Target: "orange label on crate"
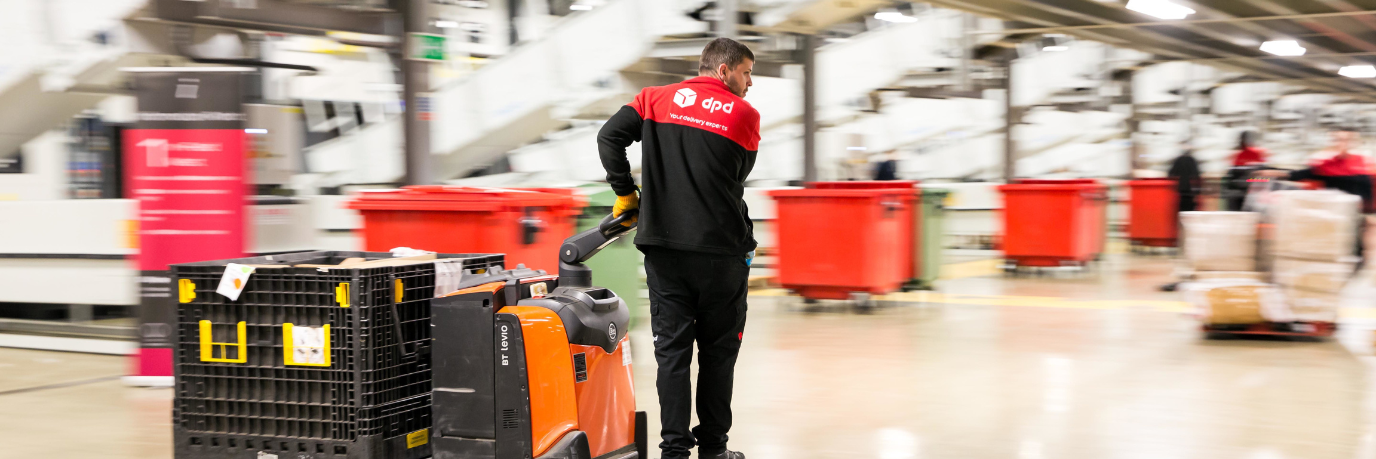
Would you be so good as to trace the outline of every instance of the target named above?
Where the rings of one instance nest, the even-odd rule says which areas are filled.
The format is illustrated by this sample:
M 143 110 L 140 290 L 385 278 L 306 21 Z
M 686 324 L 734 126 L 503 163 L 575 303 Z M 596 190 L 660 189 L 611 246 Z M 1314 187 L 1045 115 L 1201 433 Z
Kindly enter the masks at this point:
M 424 445 L 428 443 L 428 429 L 422 429 L 422 430 L 411 433 L 407 435 L 407 447 L 408 449 Z

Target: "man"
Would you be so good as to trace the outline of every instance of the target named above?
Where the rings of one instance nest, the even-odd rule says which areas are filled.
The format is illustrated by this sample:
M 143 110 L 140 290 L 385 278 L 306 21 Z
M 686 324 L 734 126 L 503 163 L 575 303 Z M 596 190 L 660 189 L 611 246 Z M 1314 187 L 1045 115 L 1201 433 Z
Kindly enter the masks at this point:
M 1178 197 L 1178 212 L 1194 211 L 1197 207 L 1197 196 L 1202 185 L 1200 168 L 1197 160 L 1193 157 L 1191 149 L 1187 148 L 1173 162 L 1168 172 L 1168 177 L 1176 180 Z
M 1371 172 L 1365 163 L 1363 156 L 1352 151 L 1360 141 L 1358 134 L 1353 128 L 1339 128 L 1331 133 L 1331 143 L 1329 148 L 1313 155 L 1309 161 L 1310 168 L 1290 173 L 1288 179 L 1293 180 L 1316 180 L 1322 182 L 1325 187 L 1342 191 L 1362 197 L 1364 210 L 1372 207 L 1373 190 Z
M 720 37 L 707 45 L 700 58 L 699 77 L 668 86 L 646 88 L 605 123 L 598 136 L 599 151 L 609 184 L 619 197 L 612 211 L 616 215 L 638 208 L 639 230 L 634 242 L 643 253 L 649 290 L 662 426 L 660 448 L 664 459 L 688 458 L 692 448 L 698 445 L 700 458 L 744 459 L 744 455 L 727 449 L 734 370 L 746 320 L 749 262 L 756 244 L 743 195 L 744 182 L 754 165 L 759 141 L 759 113 L 743 99 L 752 83 L 753 53 L 739 42 Z M 638 196 L 625 149 L 636 140 L 642 142 L 642 187 Z M 692 402 L 690 371 L 695 341 L 698 348 L 697 412 L 700 424 L 689 430 Z
M 1238 147 L 1232 165 L 1224 177 L 1223 186 L 1224 210 L 1233 211 L 1241 211 L 1246 201 L 1246 196 L 1251 184 L 1248 180 L 1257 171 L 1265 168 L 1267 151 L 1256 146 L 1257 132 L 1248 130 L 1240 134 Z

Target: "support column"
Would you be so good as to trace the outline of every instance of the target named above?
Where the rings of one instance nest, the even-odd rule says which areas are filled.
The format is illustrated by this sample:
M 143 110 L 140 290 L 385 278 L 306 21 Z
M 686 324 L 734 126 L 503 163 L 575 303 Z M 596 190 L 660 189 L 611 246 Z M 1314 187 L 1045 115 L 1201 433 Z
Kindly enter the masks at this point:
M 816 92 L 816 37 L 812 35 L 802 35 L 801 40 L 801 59 L 803 67 L 803 162 L 803 181 L 809 182 L 818 180 L 816 164 L 817 99 Z
M 737 21 L 738 23 L 738 0 L 716 0 L 719 16 L 716 26 L 718 36 L 726 38 L 736 39 L 738 32 Z
M 427 0 L 407 0 L 402 3 L 405 9 L 402 13 L 404 34 L 401 61 L 402 67 L 404 114 L 404 133 L 405 185 L 422 185 L 434 183 L 434 178 L 431 174 L 430 132 L 428 119 L 422 119 L 419 111 L 422 95 L 428 99 L 429 85 L 429 63 L 423 60 L 412 59 L 410 55 L 409 33 L 416 32 L 420 33 L 429 32 Z M 427 106 L 427 111 L 433 109 Z
M 1129 168 L 1128 177 L 1131 178 L 1133 173 L 1140 168 L 1140 159 L 1143 148 L 1142 144 L 1142 140 L 1139 135 L 1141 123 L 1139 116 L 1138 107 L 1135 100 L 1135 71 L 1127 77 L 1125 85 L 1125 90 L 1129 104 L 1129 117 L 1127 121 L 1127 134 L 1129 142 L 1129 147 L 1127 152 L 1129 156 L 1128 161 Z
M 1011 183 L 1016 176 L 1016 141 L 1014 135 L 1014 128 L 1019 122 L 1019 113 L 1014 104 L 1014 69 L 1015 58 L 1008 58 L 1005 62 L 1005 77 L 1004 81 L 1005 91 L 1005 136 L 1003 162 L 1003 178 L 1006 183 Z
M 956 85 L 959 91 L 966 92 L 973 90 L 971 70 L 973 64 L 975 43 L 974 33 L 978 31 L 978 18 L 970 13 L 961 12 L 961 36 L 959 41 L 960 51 L 960 61 L 956 73 Z

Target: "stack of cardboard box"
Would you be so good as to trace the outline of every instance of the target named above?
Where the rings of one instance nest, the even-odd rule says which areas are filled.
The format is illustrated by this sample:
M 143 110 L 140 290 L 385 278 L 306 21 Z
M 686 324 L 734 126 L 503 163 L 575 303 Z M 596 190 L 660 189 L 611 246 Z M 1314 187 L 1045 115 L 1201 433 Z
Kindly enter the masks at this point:
M 1272 309 L 1277 294 L 1271 286 L 1262 282 L 1264 276 L 1256 270 L 1257 231 L 1260 215 L 1252 212 L 1182 212 L 1180 217 L 1183 228 L 1184 269 L 1193 281 L 1181 287 L 1187 299 L 1198 307 L 1200 315 L 1206 323 L 1220 325 L 1238 325 L 1265 322 L 1264 311 Z
M 1259 214 L 1250 212 L 1182 212 L 1180 216 L 1183 229 L 1185 267 L 1198 279 L 1237 278 L 1248 279 L 1259 279 L 1256 270 L 1256 239 Z
M 1361 198 L 1346 193 L 1328 190 L 1295 190 L 1275 192 L 1275 203 L 1269 211 L 1274 227 L 1274 257 L 1272 264 L 1273 280 L 1283 292 L 1291 316 L 1288 321 L 1332 322 L 1336 320 L 1340 293 L 1355 270 L 1355 249 L 1361 206 Z

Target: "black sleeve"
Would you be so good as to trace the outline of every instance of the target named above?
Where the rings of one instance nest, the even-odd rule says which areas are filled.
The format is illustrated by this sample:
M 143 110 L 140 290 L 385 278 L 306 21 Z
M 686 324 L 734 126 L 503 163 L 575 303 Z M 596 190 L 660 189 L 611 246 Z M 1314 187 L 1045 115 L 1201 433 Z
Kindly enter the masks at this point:
M 641 141 L 642 118 L 631 106 L 624 106 L 607 121 L 598 133 L 597 140 L 601 161 L 607 173 L 607 181 L 618 196 L 624 196 L 637 191 L 627 156 L 627 148 L 634 142 Z
M 1287 180 L 1292 181 L 1318 180 L 1319 178 L 1312 168 L 1307 168 L 1290 172 L 1286 178 Z

